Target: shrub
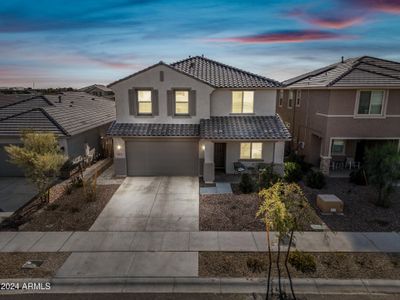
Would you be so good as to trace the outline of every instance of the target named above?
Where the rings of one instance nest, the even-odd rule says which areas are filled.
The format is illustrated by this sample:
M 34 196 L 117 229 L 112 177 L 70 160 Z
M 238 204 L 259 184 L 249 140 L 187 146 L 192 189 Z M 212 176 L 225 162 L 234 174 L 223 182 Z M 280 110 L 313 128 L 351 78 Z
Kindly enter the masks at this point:
M 74 178 L 71 180 L 71 182 L 74 187 L 74 188 L 78 188 L 83 187 L 83 179 L 79 176 Z
M 70 172 L 74 169 L 74 165 L 72 161 L 72 160 L 69 159 L 65 161 L 65 162 L 62 166 L 60 170 L 60 178 L 63 179 L 68 179 L 70 176 Z
M 294 162 L 299 164 L 303 173 L 306 173 L 311 170 L 312 166 L 313 165 L 304 161 L 304 156 L 299 155 L 293 152 L 292 152 L 286 157 L 285 161 L 288 162 Z
M 261 273 L 265 268 L 265 267 L 262 261 L 256 258 L 248 258 L 246 264 L 247 262 L 247 267 L 254 273 Z
M 64 187 L 64 193 L 68 195 L 71 194 L 74 188 L 73 182 L 68 182 Z
M 299 181 L 302 177 L 302 172 L 301 167 L 298 163 L 294 162 L 285 162 L 284 167 L 285 167 L 284 174 L 284 179 L 288 182 L 295 182 Z
M 349 177 L 350 182 L 351 182 L 357 185 L 367 185 L 367 176 L 365 170 L 362 168 L 355 170 L 350 173 L 350 179 Z
M 312 273 L 316 271 L 316 262 L 314 256 L 311 255 L 306 253 L 303 253 L 297 250 L 293 251 L 295 252 L 290 253 L 289 258 L 289 262 L 296 270 L 301 272 L 304 273 Z
M 248 173 L 244 173 L 241 175 L 241 179 L 239 185 L 240 191 L 245 194 L 251 193 L 254 192 L 255 186 L 254 187 L 254 182 L 251 176 Z
M 260 191 L 262 189 L 268 189 L 280 179 L 280 176 L 277 174 L 273 172 L 273 168 L 272 166 L 268 166 L 265 170 L 260 172 L 259 177 L 258 183 Z
M 307 175 L 306 180 L 306 185 L 312 188 L 321 189 L 324 187 L 326 183 L 324 174 L 320 171 L 315 171 L 311 170 Z
M 92 179 L 89 179 L 83 182 L 84 195 L 87 202 L 92 202 L 96 200 L 97 196 L 97 179 L 95 175 Z

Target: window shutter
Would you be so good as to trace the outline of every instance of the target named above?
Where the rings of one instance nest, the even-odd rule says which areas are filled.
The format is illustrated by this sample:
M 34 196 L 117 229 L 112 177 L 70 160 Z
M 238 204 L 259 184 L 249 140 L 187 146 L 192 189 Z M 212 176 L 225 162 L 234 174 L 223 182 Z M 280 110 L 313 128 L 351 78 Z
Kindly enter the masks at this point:
M 129 89 L 128 94 L 129 92 L 129 111 L 130 115 L 138 116 L 137 115 L 137 96 L 136 89 Z
M 191 116 L 195 116 L 196 114 L 196 90 L 190 90 L 189 95 L 189 113 Z
M 152 90 L 152 114 L 153 116 L 157 116 L 159 115 L 159 111 L 158 96 L 158 90 Z
M 167 114 L 168 116 L 172 116 L 173 114 L 173 102 L 174 98 L 173 96 L 173 92 L 172 90 L 168 90 L 167 93 Z

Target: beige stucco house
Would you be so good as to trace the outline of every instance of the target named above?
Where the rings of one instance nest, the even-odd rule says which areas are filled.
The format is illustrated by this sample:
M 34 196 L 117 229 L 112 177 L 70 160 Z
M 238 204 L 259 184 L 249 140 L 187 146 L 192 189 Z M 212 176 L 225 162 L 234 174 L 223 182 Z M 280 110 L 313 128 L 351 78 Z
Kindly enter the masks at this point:
M 306 161 L 319 166 L 324 173 L 329 174 L 331 170 L 336 168 L 337 162 L 346 167 L 351 168 L 351 164 L 357 166 L 363 162 L 365 151 L 368 147 L 384 142 L 391 141 L 400 146 L 400 63 L 372 57 L 365 56 L 345 60 L 291 79 L 284 82 L 285 88 L 280 91 L 277 96 L 277 111 L 281 116 L 293 136 L 293 140 L 289 143 L 287 148 L 304 156 Z
M 215 168 L 227 173 L 234 173 L 234 162 L 241 162 L 247 166 L 254 166 L 261 162 L 266 163 L 273 163 L 278 173 L 283 171 L 284 143 L 290 139 L 289 133 L 275 110 L 276 92 L 280 84 L 273 80 L 238 69 L 197 55 L 171 64 L 161 62 L 113 83 L 108 86 L 115 92 L 117 118 L 107 133 L 114 138 L 114 161 L 116 175 L 125 176 L 181 175 L 202 176 L 206 182 L 214 182 Z

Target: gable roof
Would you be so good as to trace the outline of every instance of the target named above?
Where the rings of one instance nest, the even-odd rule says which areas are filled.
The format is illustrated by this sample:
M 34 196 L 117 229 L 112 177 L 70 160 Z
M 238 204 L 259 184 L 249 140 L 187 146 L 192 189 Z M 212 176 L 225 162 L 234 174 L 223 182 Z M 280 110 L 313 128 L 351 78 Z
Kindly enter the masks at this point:
M 0 136 L 10 136 L 19 135 L 21 130 L 28 129 L 52 132 L 60 136 L 71 136 L 102 125 L 108 124 L 115 120 L 115 102 L 105 98 L 97 97 L 81 92 L 64 92 L 61 96 L 61 104 L 59 101 L 59 95 L 41 95 L 18 101 L 2 107 L 0 107 Z
M 79 90 L 79 91 L 88 92 L 89 92 L 94 89 L 97 88 L 105 92 L 112 92 L 112 89 L 111 89 L 104 85 L 98 84 L 92 84 L 94 85 L 87 86 L 80 89 Z
M 171 64 L 167 64 L 161 61 L 160 62 L 114 82 L 108 85 L 108 88 L 122 81 L 126 80 L 160 65 L 163 65 L 197 80 L 198 80 L 215 88 L 274 88 L 282 86 L 278 81 L 248 72 L 201 56 L 195 56 Z
M 283 83 L 284 87 L 302 88 L 311 87 L 363 87 L 361 86 L 370 87 L 400 87 L 400 63 L 368 56 L 361 56 L 363 57 L 350 58 L 342 62 L 336 63 L 301 75 L 285 81 Z

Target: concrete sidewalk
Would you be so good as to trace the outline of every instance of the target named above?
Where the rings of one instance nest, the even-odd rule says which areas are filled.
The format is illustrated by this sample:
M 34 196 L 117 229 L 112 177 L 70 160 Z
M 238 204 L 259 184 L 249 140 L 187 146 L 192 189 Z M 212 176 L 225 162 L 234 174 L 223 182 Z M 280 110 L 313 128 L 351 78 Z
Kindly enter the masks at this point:
M 149 251 L 168 252 L 229 251 L 237 252 L 244 251 L 262 252 L 267 251 L 266 238 L 265 232 L 202 232 L 195 231 L 191 232 L 0 232 L 0 252 L 143 252 Z M 311 252 L 400 252 L 400 234 L 393 232 L 307 232 L 295 234 L 295 249 Z M 275 233 L 271 233 L 273 251 L 277 251 L 276 237 Z
M 28 281 L 40 283 L 51 282 L 51 290 L 47 291 L 31 291 L 31 293 L 44 293 L 57 294 L 66 293 L 70 294 L 85 293 L 92 293 L 96 294 L 103 293 L 154 293 L 177 294 L 181 293 L 186 294 L 190 293 L 197 294 L 213 293 L 218 294 L 265 294 L 266 290 L 266 278 L 185 278 L 187 277 L 179 278 L 174 277 L 168 278 L 148 278 L 144 277 L 138 278 L 121 277 L 119 278 L 87 278 L 89 279 L 75 278 L 33 279 L 26 280 L 20 279 L 16 279 L 2 280 L 2 282 L 18 282 L 21 284 Z M 358 299 L 357 296 L 369 296 L 371 300 L 380 295 L 393 295 L 395 300 L 400 293 L 400 280 L 386 280 L 352 279 L 348 280 L 336 279 L 309 279 L 311 278 L 300 279 L 294 278 L 293 282 L 296 295 L 313 295 L 319 299 L 326 295 L 344 295 L 355 296 L 350 299 Z M 285 291 L 289 291 L 288 280 L 283 278 L 282 283 Z M 4 292 L 4 294 L 12 294 L 27 293 L 27 291 L 17 291 Z M 273 278 L 273 287 L 277 287 L 277 280 Z

